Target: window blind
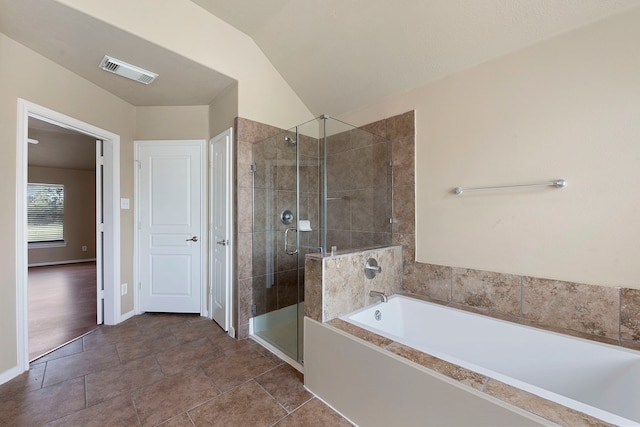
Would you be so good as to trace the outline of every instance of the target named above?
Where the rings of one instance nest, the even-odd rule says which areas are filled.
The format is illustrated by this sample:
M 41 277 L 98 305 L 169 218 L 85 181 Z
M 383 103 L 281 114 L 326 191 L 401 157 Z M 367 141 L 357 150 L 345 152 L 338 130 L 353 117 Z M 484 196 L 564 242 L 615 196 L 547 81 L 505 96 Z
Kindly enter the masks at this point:
M 41 184 L 29 183 L 27 190 L 27 231 L 29 243 L 44 242 L 55 242 L 64 240 L 64 186 L 56 184 Z

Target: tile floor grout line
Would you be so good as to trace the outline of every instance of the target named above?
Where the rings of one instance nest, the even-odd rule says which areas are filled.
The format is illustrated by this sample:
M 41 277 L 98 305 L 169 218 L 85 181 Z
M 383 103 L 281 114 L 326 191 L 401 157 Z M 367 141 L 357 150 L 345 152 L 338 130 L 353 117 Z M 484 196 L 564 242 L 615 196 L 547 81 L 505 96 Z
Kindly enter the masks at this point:
M 185 412 L 187 416 L 193 427 L 196 427 L 195 424 L 194 420 L 191 417 L 188 411 Z
M 41 385 L 39 389 L 43 389 L 44 388 L 45 376 L 47 371 L 48 365 L 49 362 L 45 362 L 45 367 L 43 371 Z
M 277 365 L 258 375 L 252 378 L 254 378 L 254 379 L 264 375 L 278 368 L 283 365 L 279 364 L 281 365 Z M 265 357 L 267 356 L 262 356 Z
M 194 406 L 187 409 L 183 412 L 188 415 L 189 411 L 192 411 L 204 405 L 221 396 L 225 393 L 219 393 L 219 394 L 199 403 Z M 180 413 L 168 419 L 174 418 L 183 413 Z M 158 424 L 161 424 L 165 422 L 169 420 L 165 420 Z
M 84 405 L 84 409 L 86 409 L 89 407 L 88 402 L 89 402 L 88 395 L 87 379 L 87 375 L 84 375 L 83 378 L 84 396 L 84 401 L 85 399 Z
M 254 378 L 254 382 L 270 397 L 281 407 L 284 409 L 287 414 L 288 415 L 292 413 L 293 411 L 291 412 L 281 403 L 268 391 L 257 381 L 255 381 L 255 376 Z
M 138 421 L 138 425 L 141 426 L 142 426 L 142 421 L 141 421 L 137 406 L 136 407 L 135 401 L 133 396 L 134 392 L 130 393 L 129 394 L 129 399 L 134 409 L 135 414 Z
M 315 394 L 309 392 L 311 395 L 311 397 L 307 400 L 298 406 L 290 412 L 291 414 L 298 410 L 299 409 L 303 406 L 308 403 L 315 398 L 316 398 Z

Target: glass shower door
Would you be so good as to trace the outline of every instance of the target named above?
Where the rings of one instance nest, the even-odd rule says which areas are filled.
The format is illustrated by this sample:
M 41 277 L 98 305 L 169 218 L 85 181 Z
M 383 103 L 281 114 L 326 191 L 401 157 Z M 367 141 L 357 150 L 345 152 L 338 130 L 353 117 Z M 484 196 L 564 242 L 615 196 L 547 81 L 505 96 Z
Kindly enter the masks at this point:
M 303 363 L 304 271 L 305 256 L 311 252 L 323 252 L 334 246 L 341 251 L 391 244 L 392 240 L 393 184 L 393 165 L 391 161 L 391 143 L 384 137 L 325 116 L 313 120 L 254 144 L 252 153 L 254 165 L 253 179 L 252 302 L 253 332 L 255 336 L 299 363 Z
M 275 136 L 253 145 L 253 160 L 255 165 L 253 191 L 254 206 L 253 243 L 253 298 L 255 310 L 253 326 L 255 335 L 296 361 L 301 362 L 300 315 L 299 304 L 303 294 L 300 290 L 301 273 L 300 269 L 304 262 L 304 252 L 300 247 L 300 233 L 298 227 L 300 217 L 299 178 L 299 147 L 297 133 L 295 129 Z

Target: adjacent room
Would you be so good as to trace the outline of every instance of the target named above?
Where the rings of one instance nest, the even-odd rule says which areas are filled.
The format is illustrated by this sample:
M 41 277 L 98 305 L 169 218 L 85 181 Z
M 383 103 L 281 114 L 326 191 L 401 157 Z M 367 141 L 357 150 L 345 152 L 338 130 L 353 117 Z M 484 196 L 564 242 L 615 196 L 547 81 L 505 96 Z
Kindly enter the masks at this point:
M 29 361 L 39 357 L 96 328 L 98 323 L 96 249 L 96 141 L 92 137 L 30 117 L 29 125 L 27 207 L 28 266 L 29 310 Z

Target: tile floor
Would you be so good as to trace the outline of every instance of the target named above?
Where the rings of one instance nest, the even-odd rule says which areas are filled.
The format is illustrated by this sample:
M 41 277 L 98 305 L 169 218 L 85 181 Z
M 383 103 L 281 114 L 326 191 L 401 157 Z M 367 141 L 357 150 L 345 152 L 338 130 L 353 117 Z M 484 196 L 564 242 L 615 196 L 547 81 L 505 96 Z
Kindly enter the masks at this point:
M 89 334 L 32 363 L 29 371 L 0 387 L 0 425 L 5 426 L 226 426 L 351 426 L 347 421 L 303 388 L 303 375 L 251 340 L 238 341 L 229 337 L 211 321 L 191 315 L 144 314 L 113 327 L 103 326 Z

